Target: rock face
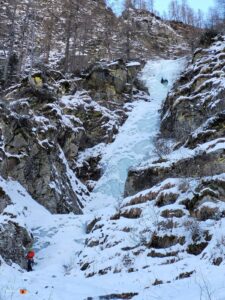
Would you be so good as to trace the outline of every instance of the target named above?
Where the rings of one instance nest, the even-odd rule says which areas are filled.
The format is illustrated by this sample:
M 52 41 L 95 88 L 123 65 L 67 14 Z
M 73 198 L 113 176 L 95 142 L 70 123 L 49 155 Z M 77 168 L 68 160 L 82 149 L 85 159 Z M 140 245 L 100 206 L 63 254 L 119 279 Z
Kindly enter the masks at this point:
M 86 85 L 87 89 L 91 89 L 93 98 L 97 101 L 107 100 L 111 99 L 116 99 L 117 101 L 121 100 L 123 94 L 133 95 L 133 89 L 137 89 L 135 85 L 137 79 L 137 75 L 141 69 L 141 65 L 139 62 L 135 62 L 125 63 L 122 59 L 111 63 L 101 62 L 93 66 L 87 70 L 86 81 Z
M 169 95 L 164 105 L 163 112 L 163 117 L 161 127 L 161 131 L 163 136 L 167 137 L 171 136 L 181 140 L 185 140 L 189 134 L 199 127 L 212 117 L 216 117 L 217 114 L 224 110 L 224 73 L 224 66 L 225 50 L 223 37 L 218 42 L 208 49 L 197 49 L 193 57 L 193 62 L 181 77 L 172 93 Z
M 11 200 L 10 199 L 6 194 L 2 188 L 0 188 L 0 200 L 1 198 L 0 205 L 0 214 L 2 214 L 2 213 L 6 207 L 10 204 L 11 204 Z
M 122 60 L 110 63 L 97 63 L 89 68 L 83 76 L 66 80 L 60 72 L 49 70 L 34 73 L 31 78 L 27 77 L 20 84 L 9 89 L 4 97 L 4 102 L 0 102 L 1 152 L 0 172 L 4 178 L 10 177 L 20 182 L 35 199 L 53 213 L 66 213 L 73 212 L 77 214 L 82 213 L 82 203 L 89 192 L 83 183 L 87 183 L 88 189 L 93 189 L 87 182 L 99 179 L 101 172 L 98 166 L 101 153 L 95 158 L 90 156 L 78 164 L 77 159 L 79 153 L 100 144 L 106 144 L 112 142 L 119 127 L 126 119 L 126 113 L 123 107 L 124 103 L 133 100 L 135 96 L 148 98 L 147 92 L 139 91 L 135 85 L 140 67 L 140 62 L 125 64 Z
M 169 177 L 200 177 L 218 175 L 225 172 L 224 157 L 225 154 L 224 149 L 224 95 L 225 91 L 224 84 L 224 69 L 225 41 L 223 37 L 219 37 L 217 41 L 209 48 L 196 50 L 191 63 L 176 84 L 173 90 L 168 96 L 164 105 L 162 114 L 161 133 L 161 138 L 173 138 L 178 142 L 173 153 L 169 156 L 163 159 L 164 162 L 157 161 L 139 170 L 132 170 L 129 172 L 125 190 L 125 195 L 131 195 L 139 191 L 152 186 Z M 183 150 L 184 154 L 180 154 Z
M 166 100 L 162 112 L 162 122 L 160 139 L 165 143 L 172 138 L 174 142 L 170 153 L 163 154 L 158 160 L 147 162 L 146 165 L 130 171 L 126 182 L 125 195 L 129 196 L 121 201 L 120 205 L 111 216 L 102 216 L 93 220 L 91 230 L 87 232 L 86 247 L 80 257 L 80 267 L 86 277 L 97 276 L 111 273 L 128 272 L 148 272 L 150 285 L 166 282 L 158 278 L 150 277 L 154 270 L 168 270 L 169 265 L 173 264 L 172 269 L 178 273 L 165 275 L 167 282 L 192 276 L 194 271 L 189 269 L 187 261 L 194 256 L 208 264 L 219 266 L 225 258 L 222 248 L 224 247 L 223 228 L 225 212 L 225 171 L 224 106 L 224 69 L 225 37 L 219 37 L 209 48 L 197 50 L 186 71 L 177 82 Z M 95 255 L 101 248 L 101 258 Z
M 33 241 L 32 238 L 26 229 L 20 225 L 18 223 L 15 215 L 4 212 L 4 211 L 7 206 L 13 204 L 10 198 L 2 188 L 0 188 L 0 213 L 5 220 L 1 223 L 0 230 L 0 255 L 8 264 L 15 263 L 19 264 L 22 268 L 26 268 L 26 261 L 25 259 L 27 248 L 31 246 Z
M 38 104 L 39 99 L 16 100 L 9 104 L 7 109 L 4 104 L 1 107 L 1 129 L 2 127 L 1 138 L 2 143 L 1 154 L 2 160 L 0 166 L 1 174 L 6 178 L 11 177 L 20 182 L 29 192 L 35 199 L 54 213 L 64 213 L 72 211 L 79 214 L 81 211 L 75 191 L 73 191 L 70 180 L 67 173 L 66 167 L 58 139 L 67 133 L 67 128 L 59 125 L 58 128 L 51 123 L 51 118 L 47 119 L 47 115 L 53 113 L 53 119 L 55 114 L 51 108 L 48 112 L 45 105 L 41 104 L 42 115 L 34 112 L 35 108 L 31 108 Z M 74 132 L 74 138 L 76 141 L 80 134 Z M 54 121 L 57 122 L 57 115 Z M 69 133 L 73 130 L 68 129 Z M 72 135 L 68 134 L 69 138 Z
M 5 261 L 9 263 L 13 262 L 18 264 L 19 265 L 23 268 L 27 267 L 26 266 L 26 262 L 25 258 L 26 254 L 26 249 L 30 246 L 32 245 L 32 240 L 26 229 L 20 226 L 16 223 L 10 221 L 6 224 L 2 224 L 0 230 L 1 239 L 0 240 L 0 254 Z
M 160 56 L 166 58 L 171 57 L 175 57 L 187 54 L 189 51 L 189 47 L 187 43 L 187 39 L 182 37 L 185 35 L 186 37 L 186 28 L 180 29 L 182 28 L 176 28 L 168 23 L 164 22 L 161 18 L 145 10 L 139 9 L 128 9 L 123 12 L 122 17 L 122 21 L 125 25 L 124 33 L 127 34 L 130 29 L 131 40 L 130 45 L 129 54 L 132 58 L 139 57 L 146 59 Z M 127 42 L 123 47 L 127 48 Z M 126 42 L 126 37 L 122 39 Z
M 224 162 L 225 160 L 225 152 L 223 148 L 208 153 L 205 151 L 190 157 L 184 158 L 177 161 L 171 161 L 167 163 L 163 164 L 153 164 L 147 167 L 142 170 L 130 170 L 128 174 L 128 178 L 126 182 L 125 189 L 125 196 L 133 195 L 139 191 L 152 187 L 165 179 L 170 178 L 182 177 L 185 178 L 190 177 L 194 177 L 199 178 L 199 177 L 215 175 L 223 173 L 225 170 Z M 213 145 L 212 149 L 217 146 Z

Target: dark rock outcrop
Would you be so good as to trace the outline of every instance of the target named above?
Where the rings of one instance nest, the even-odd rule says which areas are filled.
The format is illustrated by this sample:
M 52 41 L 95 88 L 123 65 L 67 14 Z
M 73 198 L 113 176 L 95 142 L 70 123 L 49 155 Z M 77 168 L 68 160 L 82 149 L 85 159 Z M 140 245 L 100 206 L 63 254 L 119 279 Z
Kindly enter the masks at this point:
M 21 83 L 8 89 L 5 94 L 4 101 L 0 105 L 1 144 L 0 151 L 1 158 L 0 171 L 5 178 L 11 177 L 20 182 L 35 199 L 53 213 L 66 213 L 73 212 L 77 214 L 82 213 L 82 202 L 88 193 L 86 187 L 82 185 L 79 179 L 90 189 L 94 188 L 92 183 L 100 178 L 101 170 L 98 164 L 101 157 L 101 153 L 97 156 L 90 156 L 77 164 L 78 153 L 101 143 L 107 144 L 112 142 L 119 127 L 126 120 L 126 113 L 123 107 L 124 103 L 132 100 L 134 95 L 133 90 L 148 98 L 146 91 L 139 91 L 135 86 L 141 64 L 132 62 L 127 64 L 121 60 L 112 63 L 100 62 L 91 66 L 82 77 L 67 79 L 59 72 L 50 70 L 39 71 L 23 79 Z M 84 87 L 90 91 L 85 91 Z
M 26 261 L 25 257 L 26 255 L 26 251 L 28 247 L 32 246 L 33 239 L 32 238 L 26 229 L 22 227 L 18 224 L 16 219 L 16 215 L 5 211 L 8 205 L 12 205 L 12 201 L 5 191 L 0 186 L 0 214 L 2 214 L 4 221 L 0 225 L 0 255 L 8 264 L 15 263 L 19 264 L 22 268 L 26 268 Z
M 224 84 L 224 76 L 225 38 L 219 38 L 212 46 L 206 49 L 197 49 L 193 56 L 192 62 L 187 69 L 181 76 L 168 96 L 163 106 L 162 112 L 161 137 L 175 139 L 177 143 L 174 148 L 177 152 L 177 160 L 174 152 L 172 160 L 169 155 L 141 169 L 134 170 L 130 170 L 128 176 L 125 188 L 125 196 L 133 194 L 144 189 L 149 188 L 167 178 L 186 177 L 199 178 L 206 176 L 218 175 L 225 172 L 224 131 L 224 114 L 225 106 L 224 97 L 225 93 Z M 180 155 L 178 150 L 187 150 L 181 148 L 182 146 L 193 150 L 189 155 Z
M 2 134 L 1 138 L 4 145 L 1 149 L 1 157 L 0 170 L 2 175 L 6 178 L 11 177 L 20 182 L 35 199 L 47 208 L 53 213 L 66 213 L 72 211 L 76 213 L 81 213 L 81 208 L 74 190 L 72 188 L 70 180 L 68 177 L 66 166 L 58 143 L 57 142 L 57 127 L 54 127 L 50 120 L 43 116 L 21 115 L 8 109 L 1 106 L 1 122 Z M 64 128 L 59 127 L 59 130 Z
M 150 242 L 149 242 L 147 246 L 150 248 L 160 249 L 161 248 L 167 248 L 173 246 L 177 244 L 183 245 L 185 242 L 185 237 L 181 237 L 172 235 L 169 235 L 159 236 L 155 234 L 152 238 Z
M 204 152 L 192 157 L 181 159 L 164 165 L 162 164 L 153 164 L 149 167 L 139 170 L 129 170 L 128 176 L 125 187 L 125 196 L 132 195 L 140 191 L 151 187 L 155 185 L 168 178 L 187 177 L 193 177 L 198 178 L 204 176 L 221 174 L 221 173 L 225 172 L 225 153 L 224 149 L 220 149 L 213 152 L 208 153 Z
M 2 214 L 5 208 L 10 204 L 11 204 L 11 200 L 2 188 L 0 186 L 0 214 Z
M 167 98 L 163 108 L 161 128 L 161 132 L 164 137 L 174 137 L 183 141 L 196 129 L 211 117 L 215 117 L 216 113 L 221 113 L 225 108 L 224 100 L 225 91 L 223 82 L 224 74 L 224 67 L 225 47 L 221 47 L 223 42 L 220 41 L 213 44 L 211 48 L 205 49 L 197 49 L 193 57 L 193 64 L 190 64 L 185 72 L 177 82 L 174 90 L 169 95 Z
M 18 264 L 23 268 L 27 267 L 26 266 L 26 258 L 25 260 L 26 253 L 26 249 L 30 246 L 32 245 L 32 239 L 28 233 L 26 229 L 20 226 L 17 223 L 10 221 L 9 222 L 1 224 L 0 231 L 0 254 L 6 262 L 11 263 L 13 262 Z

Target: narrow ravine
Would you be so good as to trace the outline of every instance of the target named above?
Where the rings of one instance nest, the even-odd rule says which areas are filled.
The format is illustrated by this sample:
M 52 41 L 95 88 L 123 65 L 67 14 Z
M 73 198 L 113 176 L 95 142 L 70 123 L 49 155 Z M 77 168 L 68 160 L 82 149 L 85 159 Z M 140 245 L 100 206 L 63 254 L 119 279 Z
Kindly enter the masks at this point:
M 153 155 L 153 139 L 159 130 L 160 120 L 159 110 L 169 90 L 185 66 L 185 59 L 167 60 L 151 61 L 147 63 L 142 73 L 142 77 L 149 89 L 151 102 L 137 101 L 125 124 L 121 127 L 120 131 L 114 142 L 106 147 L 104 156 L 101 163 L 104 168 L 104 173 L 92 194 L 83 215 L 51 215 L 41 206 L 37 204 L 32 204 L 32 199 L 27 200 L 29 216 L 29 226 L 32 230 L 36 241 L 35 246 L 37 264 L 34 268 L 34 272 L 25 272 L 15 271 L 13 282 L 7 282 L 12 276 L 12 268 L 5 265 L 2 286 L 6 287 L 2 293 L 5 299 L 24 299 L 24 295 L 17 294 L 22 287 L 28 290 L 28 298 L 34 300 L 59 300 L 63 299 L 70 300 L 75 299 L 79 300 L 88 299 L 87 297 L 109 294 L 120 285 L 121 280 L 127 284 L 126 288 L 127 292 L 130 286 L 129 280 L 137 285 L 139 273 L 130 273 L 134 277 L 127 279 L 127 273 L 122 274 L 114 274 L 112 279 L 108 276 L 102 277 L 94 276 L 90 278 L 85 278 L 79 264 L 80 256 L 84 250 L 87 237 L 85 225 L 99 215 L 106 214 L 114 209 L 116 202 L 123 197 L 124 187 L 129 167 L 135 167 Z M 162 85 L 161 78 L 168 79 L 168 85 Z M 101 255 L 97 251 L 96 256 Z M 140 284 L 140 290 L 144 287 Z
M 134 107 L 127 120 L 120 130 L 114 142 L 106 147 L 104 158 L 100 161 L 104 171 L 103 175 L 97 184 L 91 196 L 91 202 L 88 206 L 88 210 L 96 210 L 104 208 L 120 200 L 123 195 L 125 182 L 129 168 L 136 167 L 142 162 L 150 158 L 154 155 L 154 149 L 153 140 L 159 131 L 160 115 L 159 110 L 174 82 L 185 67 L 185 59 L 180 59 L 176 60 L 157 60 L 148 62 L 142 72 L 141 76 L 149 90 L 150 96 L 150 102 L 138 101 L 134 103 Z M 163 85 L 161 81 L 163 79 L 167 81 Z

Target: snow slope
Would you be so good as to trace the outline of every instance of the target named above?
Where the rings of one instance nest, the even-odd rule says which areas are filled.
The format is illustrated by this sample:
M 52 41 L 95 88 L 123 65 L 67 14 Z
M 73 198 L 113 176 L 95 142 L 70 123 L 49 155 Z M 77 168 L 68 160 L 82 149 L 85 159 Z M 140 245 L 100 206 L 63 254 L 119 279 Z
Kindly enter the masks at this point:
M 106 147 L 104 156 L 101 163 L 105 166 L 105 171 L 92 194 L 84 215 L 76 216 L 72 214 L 66 215 L 52 215 L 34 201 L 19 184 L 11 181 L 7 182 L 2 179 L 0 184 L 7 192 L 16 205 L 8 207 L 10 212 L 16 214 L 20 223 L 25 224 L 32 232 L 35 238 L 36 264 L 34 272 L 28 273 L 20 269 L 15 264 L 11 267 L 3 263 L 0 269 L 1 274 L 0 287 L 0 299 L 7 300 L 25 299 L 30 300 L 83 300 L 90 296 L 95 297 L 120 292 L 138 292 L 139 296 L 133 299 L 180 299 L 180 292 L 184 289 L 188 289 L 189 285 L 193 284 L 192 296 L 194 300 L 199 293 L 199 288 L 197 284 L 188 280 L 178 284 L 175 290 L 173 284 L 163 286 L 163 297 L 157 286 L 150 289 L 145 289 L 151 277 L 156 278 L 160 269 L 155 268 L 151 276 L 143 270 L 141 274 L 139 272 L 129 273 L 125 272 L 85 278 L 84 273 L 80 271 L 80 258 L 86 243 L 86 223 L 96 217 L 113 212 L 118 199 L 122 197 L 124 185 L 128 169 L 139 164 L 144 160 L 152 155 L 153 148 L 152 141 L 159 129 L 159 109 L 173 83 L 185 66 L 185 60 L 150 61 L 143 70 L 142 77 L 146 82 L 151 95 L 151 102 L 136 102 L 132 111 L 113 144 Z M 20 287 L 28 289 L 28 294 L 24 295 L 19 294 Z M 161 81 L 162 76 L 168 80 L 168 86 L 162 86 Z M 162 270 L 168 275 L 173 266 L 166 267 Z M 101 257 L 101 249 L 95 252 L 95 258 Z M 90 252 L 90 258 L 93 254 L 94 248 Z M 26 205 L 26 212 L 22 211 Z M 93 266 L 93 273 L 96 267 Z

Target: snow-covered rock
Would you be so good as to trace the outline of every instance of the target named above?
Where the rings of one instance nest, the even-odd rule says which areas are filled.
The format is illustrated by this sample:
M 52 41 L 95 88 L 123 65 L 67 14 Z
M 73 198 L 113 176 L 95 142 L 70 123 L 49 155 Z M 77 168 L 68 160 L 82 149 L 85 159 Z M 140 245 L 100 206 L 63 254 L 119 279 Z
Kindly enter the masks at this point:
M 74 93 L 59 91 L 60 82 L 42 82 L 38 78 L 11 89 L 1 106 L 2 141 L 1 146 L 2 159 L 0 163 L 2 173 L 7 179 L 0 179 L 1 196 L 0 217 L 4 240 L 13 245 L 16 240 L 22 250 L 17 261 L 11 253 L 7 256 L 0 245 L 0 250 L 4 260 L 10 259 L 21 265 L 26 248 L 32 240 L 30 235 L 32 231 L 37 263 L 34 272 L 26 273 L 15 265 L 10 267 L 3 262 L 0 267 L 4 274 L 0 282 L 1 291 L 5 291 L 3 296 L 20 299 L 19 288 L 26 288 L 32 300 L 61 299 L 73 300 L 75 295 L 76 299 L 180 299 L 184 300 L 206 298 L 211 294 L 216 299 L 224 299 L 224 283 L 223 276 L 225 256 L 224 245 L 225 188 L 224 155 L 224 112 L 219 110 L 223 105 L 222 96 L 223 80 L 223 62 L 224 40 L 220 40 L 209 48 L 197 51 L 192 62 L 178 80 L 180 73 L 186 66 L 186 60 L 153 60 L 146 65 L 141 76 L 149 89 L 151 102 L 141 99 L 125 105 L 129 97 L 117 89 L 115 95 L 120 95 L 120 99 L 115 98 L 112 105 L 97 99 L 106 83 L 105 68 L 109 68 L 109 82 L 111 87 L 118 71 L 125 78 L 124 68 L 139 68 L 139 63 L 133 61 L 118 69 L 118 63 L 103 63 L 99 73 L 104 83 L 96 86 L 94 70 L 80 78 L 74 79 Z M 182 128 L 184 121 L 176 116 L 179 106 L 179 117 L 184 108 L 184 119 L 189 122 L 190 103 L 193 103 L 192 122 L 188 123 L 187 131 Z M 169 90 L 171 91 L 162 108 L 161 144 L 154 141 L 159 131 L 161 101 L 165 99 Z M 78 179 L 79 175 L 92 191 L 88 198 L 86 188 Z M 13 274 L 14 288 L 5 290 Z M 67 196 L 71 193 L 75 194 L 74 202 L 67 202 Z M 19 227 L 25 230 L 17 236 L 13 233 Z M 124 187 L 128 173 L 126 192 L 127 198 L 123 197 Z M 80 213 L 82 204 L 83 215 L 65 214 L 71 212 Z M 89 92 L 82 89 L 85 84 L 91 88 Z M 209 107 L 203 106 L 206 94 Z M 56 200 L 51 194 L 51 190 L 60 197 Z M 52 210 L 52 205 L 59 205 L 60 210 Z M 42 203 L 43 199 L 42 192 L 46 192 L 46 202 Z M 7 227 L 11 222 L 15 224 L 14 228 Z M 51 214 L 48 210 L 64 214 Z M 169 130 L 164 129 L 167 123 Z M 74 209 L 73 204 L 80 209 Z M 156 150 L 157 145 L 162 148 Z

